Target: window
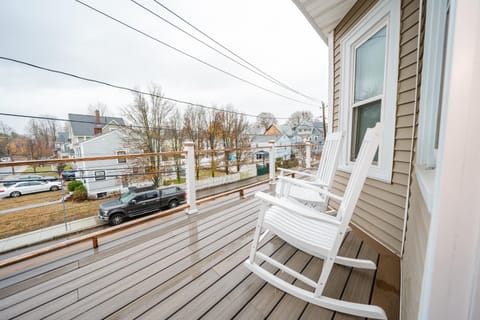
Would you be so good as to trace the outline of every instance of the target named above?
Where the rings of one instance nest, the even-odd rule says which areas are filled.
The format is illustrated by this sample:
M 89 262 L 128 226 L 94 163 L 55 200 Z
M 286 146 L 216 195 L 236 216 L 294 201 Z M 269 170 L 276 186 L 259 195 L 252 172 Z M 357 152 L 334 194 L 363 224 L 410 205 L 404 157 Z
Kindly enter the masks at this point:
M 137 203 L 145 200 L 145 194 L 141 194 L 136 196 L 135 197 L 134 199 Z
M 158 192 L 156 191 L 152 191 L 147 193 L 146 194 L 146 200 L 148 200 L 158 198 Z
M 118 163 L 117 161 L 118 164 L 125 163 L 127 162 L 127 159 L 125 158 L 119 158 L 117 159 Z M 117 156 L 124 155 L 126 155 L 126 151 L 117 151 Z
M 427 7 L 426 20 L 426 24 L 425 28 L 429 30 L 437 30 L 437 32 L 426 32 L 425 39 L 423 62 L 421 94 L 421 111 L 419 115 L 416 166 L 416 172 L 418 184 L 427 207 L 431 212 L 433 200 L 433 188 L 435 180 L 435 175 L 437 163 L 437 154 L 442 128 L 442 115 L 445 111 L 446 107 L 445 103 L 446 99 L 444 89 L 448 71 L 448 36 L 450 25 L 450 0 L 441 0 L 430 3 Z
M 163 189 L 160 191 L 162 192 L 162 196 L 172 195 L 175 194 L 176 190 L 176 189 L 174 186 L 173 188 L 169 188 Z
M 374 127 L 376 123 L 380 121 L 381 109 L 384 90 L 385 60 L 386 30 L 386 26 L 383 27 L 355 49 L 354 76 L 354 97 L 352 107 L 352 140 L 350 157 L 353 162 L 356 159 L 367 128 Z
M 341 40 L 341 65 L 340 128 L 346 135 L 346 140 L 342 152 L 340 169 L 349 172 L 356 159 L 365 134 L 367 129 L 375 126 L 376 122 L 384 122 L 383 138 L 369 172 L 369 177 L 390 183 L 392 174 L 397 82 L 398 68 L 400 16 L 400 7 L 397 1 L 381 1 Z
M 105 180 L 106 178 L 105 171 L 95 171 L 95 181 Z

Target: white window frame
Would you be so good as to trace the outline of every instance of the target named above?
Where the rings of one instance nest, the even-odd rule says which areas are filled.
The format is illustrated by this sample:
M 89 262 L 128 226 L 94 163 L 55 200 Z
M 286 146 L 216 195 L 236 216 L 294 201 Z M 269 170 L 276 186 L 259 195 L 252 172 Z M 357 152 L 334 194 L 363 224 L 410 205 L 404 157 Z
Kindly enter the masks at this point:
M 106 180 L 106 172 L 104 170 L 100 170 L 98 171 L 94 171 L 94 177 L 95 181 L 102 181 Z M 102 173 L 103 173 L 103 175 L 99 174 Z
M 392 175 L 396 113 L 396 105 L 398 81 L 399 46 L 400 28 L 400 2 L 392 0 L 380 2 L 364 16 L 360 22 L 340 40 L 341 44 L 341 66 L 340 125 L 340 130 L 347 132 L 346 139 L 341 152 L 339 170 L 351 172 L 354 162 L 350 160 L 352 137 L 353 102 L 354 98 L 353 90 L 354 82 L 355 54 L 358 47 L 384 26 L 388 27 L 386 33 L 384 89 L 382 100 L 380 120 L 384 125 L 384 131 L 378 154 L 378 162 L 370 167 L 368 177 L 385 182 L 391 183 Z
M 421 95 L 421 111 L 419 115 L 416 161 L 415 165 L 417 181 L 428 211 L 432 212 L 434 193 L 434 187 L 436 178 L 437 154 L 435 147 L 435 142 L 439 107 L 442 100 L 446 101 L 444 96 L 440 98 L 442 71 L 443 57 L 445 36 L 444 32 L 446 24 L 446 13 L 449 0 L 437 0 L 428 2 L 426 16 L 426 27 L 430 30 L 442 30 L 442 32 L 426 32 L 424 43 L 423 64 L 420 97 Z M 446 64 L 443 69 L 445 82 L 448 80 L 448 70 Z M 442 109 L 442 115 L 446 109 L 445 103 Z M 442 128 L 442 123 L 440 122 L 440 128 Z M 449 52 L 444 52 L 447 56 Z
M 126 164 L 127 162 L 127 158 L 117 158 L 117 164 Z M 127 151 L 125 150 L 118 150 L 117 152 L 116 150 L 116 155 L 119 156 L 127 155 Z

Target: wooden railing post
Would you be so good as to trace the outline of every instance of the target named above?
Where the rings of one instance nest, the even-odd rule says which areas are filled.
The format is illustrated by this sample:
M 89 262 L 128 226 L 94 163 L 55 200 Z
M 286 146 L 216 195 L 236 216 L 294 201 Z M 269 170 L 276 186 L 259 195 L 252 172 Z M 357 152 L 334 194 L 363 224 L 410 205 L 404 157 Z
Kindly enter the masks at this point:
M 309 169 L 311 168 L 311 144 L 310 140 L 307 140 L 306 143 L 306 168 Z
M 274 184 L 275 182 L 275 145 L 274 147 L 275 141 L 273 140 L 269 140 L 270 147 L 269 160 L 269 172 L 270 184 Z
M 195 175 L 195 162 L 194 143 L 191 141 L 184 141 L 184 149 L 186 152 L 186 184 L 187 200 L 188 208 L 186 211 L 187 214 L 193 214 L 199 211 L 196 206 L 196 198 Z

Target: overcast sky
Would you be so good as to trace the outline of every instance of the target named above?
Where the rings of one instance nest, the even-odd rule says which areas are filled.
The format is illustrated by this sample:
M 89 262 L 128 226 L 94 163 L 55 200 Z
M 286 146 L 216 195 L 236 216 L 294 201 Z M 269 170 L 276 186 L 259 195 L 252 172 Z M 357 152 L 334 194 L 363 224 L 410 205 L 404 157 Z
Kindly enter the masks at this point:
M 290 101 L 246 84 L 188 58 L 108 19 L 72 0 L 18 0 L 0 2 L 0 55 L 128 87 L 135 87 L 145 90 L 153 83 L 160 85 L 165 96 L 200 104 L 221 106 L 232 104 L 237 110 L 252 114 L 271 112 L 280 117 L 287 117 L 296 110 L 311 110 L 316 117 L 320 115 L 320 108 Z M 328 49 L 291 0 L 159 0 L 163 4 L 236 53 L 274 77 L 295 89 L 320 100 L 327 100 Z M 121 108 L 133 101 L 130 93 L 0 60 L 0 112 L 30 115 L 50 115 L 65 119 L 68 113 L 88 113 L 88 106 L 99 102 L 107 104 L 109 115 L 121 116 Z M 244 69 L 178 31 L 128 0 L 83 0 L 87 3 L 153 36 L 231 73 L 274 91 L 304 101 L 308 100 L 283 89 Z M 157 13 L 190 31 L 194 32 L 151 0 L 136 0 Z M 0 115 L 0 120 L 14 128 L 18 132 L 24 132 L 27 121 Z

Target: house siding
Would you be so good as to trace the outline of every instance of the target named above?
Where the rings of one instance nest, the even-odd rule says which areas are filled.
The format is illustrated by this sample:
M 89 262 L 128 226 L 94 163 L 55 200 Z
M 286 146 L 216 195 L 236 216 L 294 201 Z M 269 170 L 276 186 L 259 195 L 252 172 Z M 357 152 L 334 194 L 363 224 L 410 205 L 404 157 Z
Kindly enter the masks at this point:
M 397 92 L 397 102 L 392 180 L 390 184 L 372 179 L 367 179 L 352 220 L 356 226 L 397 255 L 401 255 L 405 214 L 405 209 L 411 158 L 412 158 L 412 140 L 417 90 L 417 54 L 418 44 L 419 0 L 401 0 L 400 47 Z M 334 30 L 334 80 L 333 125 L 334 131 L 339 129 L 341 78 L 341 43 L 342 39 L 378 1 L 374 0 L 358 1 Z M 334 188 L 335 192 L 343 193 L 350 174 L 339 170 L 335 176 Z
M 409 212 L 409 218 L 407 224 L 407 237 L 405 242 L 404 253 L 402 261 L 402 288 L 401 292 L 403 304 L 401 319 L 417 319 L 422 286 L 422 282 L 427 243 L 428 239 L 430 222 L 430 214 L 421 195 L 415 176 L 412 182 L 411 198 Z

